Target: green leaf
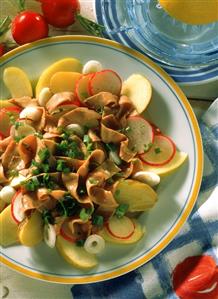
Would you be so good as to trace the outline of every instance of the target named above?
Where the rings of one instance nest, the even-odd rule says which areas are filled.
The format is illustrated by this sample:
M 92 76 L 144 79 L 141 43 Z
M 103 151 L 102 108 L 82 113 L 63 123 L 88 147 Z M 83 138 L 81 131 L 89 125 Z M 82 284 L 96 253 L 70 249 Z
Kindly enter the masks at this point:
M 96 36 L 103 37 L 104 26 L 96 23 L 86 18 L 79 14 L 77 14 L 76 17 L 77 19 L 83 27 L 85 29 L 90 33 Z

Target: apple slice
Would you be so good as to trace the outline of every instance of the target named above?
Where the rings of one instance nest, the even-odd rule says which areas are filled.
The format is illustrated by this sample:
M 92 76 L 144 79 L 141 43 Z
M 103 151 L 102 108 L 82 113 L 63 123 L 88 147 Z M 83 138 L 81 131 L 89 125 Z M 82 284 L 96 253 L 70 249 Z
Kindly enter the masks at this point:
M 112 216 L 106 224 L 106 228 L 107 230 L 113 237 L 123 239 L 127 239 L 131 237 L 134 233 L 135 227 L 134 222 L 129 218 L 125 216 L 121 217 L 123 218 L 119 218 L 116 216 Z
M 146 164 L 144 164 L 144 170 L 147 171 L 155 173 L 160 176 L 162 176 L 162 177 L 170 174 L 176 170 L 182 165 L 183 165 L 186 160 L 187 160 L 188 154 L 184 152 L 178 151 L 177 150 L 174 156 L 171 161 L 166 164 L 159 166 L 153 166 Z
M 51 77 L 50 82 L 50 89 L 53 93 L 53 94 L 62 92 L 66 92 L 66 91 L 70 92 L 74 92 L 76 83 L 82 75 L 81 73 L 75 72 L 57 72 Z
M 20 190 L 16 192 L 12 199 L 11 208 L 11 214 L 16 223 L 19 223 L 23 221 L 25 217 L 25 214 L 23 208 L 23 204 L 22 199 L 23 195 L 21 191 Z
M 43 240 L 43 222 L 41 214 L 36 210 L 32 212 L 31 216 L 20 223 L 19 227 L 18 236 L 21 243 L 25 246 L 33 247 L 39 243 Z
M 148 80 L 148 79 L 143 76 L 139 74 L 133 74 L 124 81 L 122 87 L 121 93 L 122 95 L 126 95 L 130 100 L 134 106 L 137 112 L 140 114 L 145 110 L 149 103 L 151 99 L 152 93 L 152 88 L 151 84 Z
M 159 166 L 164 165 L 170 162 L 173 158 L 176 152 L 176 147 L 173 141 L 167 136 L 159 134 L 154 136 L 154 140 L 151 147 L 148 151 L 141 155 L 140 154 L 140 159 L 145 163 L 149 165 L 155 166 Z
M 107 69 L 99 72 L 97 72 L 93 75 L 89 81 L 88 86 L 89 93 L 92 95 L 98 94 L 100 92 L 109 92 L 115 95 L 119 96 L 120 94 L 122 83 L 122 81 L 118 74 L 115 71 Z
M 75 92 L 76 98 L 81 102 L 85 101 L 84 100 L 90 96 L 89 89 L 88 90 L 89 80 L 95 75 L 92 73 L 84 75 L 77 81 L 76 85 L 75 90 Z
M 10 92 L 12 97 L 17 98 L 24 96 L 28 96 L 32 98 L 33 94 L 31 83 L 27 75 L 22 69 L 15 67 L 9 67 L 4 70 L 3 75 L 3 80 L 5 84 Z
M 154 138 L 154 132 L 153 128 L 148 121 L 146 121 L 143 117 L 139 116 L 130 116 L 127 120 L 127 126 L 128 130 L 126 130 L 126 134 L 129 139 L 129 148 L 134 151 L 135 151 L 139 154 L 141 154 L 145 152 L 153 142 Z
M 0 214 L 0 245 L 4 246 L 8 246 L 18 242 L 18 228 L 17 224 L 14 220 L 11 214 L 11 205 L 8 205 Z
M 62 225 L 60 231 L 60 235 L 66 240 L 72 243 L 75 243 L 76 241 L 76 237 L 73 236 L 68 225 L 68 221 L 65 221 Z
M 63 238 L 61 235 L 58 235 L 56 241 L 56 247 L 60 254 L 66 261 L 75 267 L 82 269 L 89 269 L 95 267 L 98 263 L 98 262 L 95 255 L 87 252 L 83 247 L 80 247 L 75 244 L 71 243 Z
M 49 66 L 44 70 L 40 76 L 36 86 L 35 95 L 36 93 L 36 98 L 38 98 L 41 91 L 44 87 L 48 87 L 50 83 L 50 80 L 53 75 L 58 72 L 76 72 L 81 73 L 82 69 L 82 65 L 80 61 L 75 58 L 64 58 L 62 59 L 57 61 Z

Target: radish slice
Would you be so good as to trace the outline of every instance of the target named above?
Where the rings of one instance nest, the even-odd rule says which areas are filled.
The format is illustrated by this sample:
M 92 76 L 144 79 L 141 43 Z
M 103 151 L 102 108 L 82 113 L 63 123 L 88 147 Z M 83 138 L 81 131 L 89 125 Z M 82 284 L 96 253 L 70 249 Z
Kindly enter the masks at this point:
M 88 74 L 84 75 L 77 81 L 75 89 L 75 94 L 77 99 L 81 102 L 82 102 L 87 98 L 90 96 L 89 89 L 88 91 L 89 80 L 94 76 L 93 72 L 92 74 Z
M 10 112 L 20 113 L 22 109 L 20 107 L 14 106 L 10 106 L 12 107 L 6 107 L 1 109 L 1 111 L 5 113 Z
M 152 146 L 149 151 L 141 155 L 140 156 L 141 160 L 146 164 L 154 166 L 159 166 L 164 165 L 171 161 L 173 158 L 176 152 L 176 147 L 174 143 L 168 136 L 162 135 L 155 135 L 154 140 Z
M 111 70 L 104 70 L 100 72 L 96 72 L 93 76 L 89 81 L 88 86 L 89 93 L 92 95 L 98 94 L 100 92 L 109 92 L 115 95 L 120 95 L 122 84 L 122 82 L 120 78 L 117 73 Z
M 148 150 L 150 145 L 153 143 L 154 137 L 154 132 L 153 128 L 147 120 L 140 116 L 130 116 L 127 120 L 127 126 L 128 130 L 126 130 L 126 135 L 129 139 L 129 148 L 133 151 L 138 152 L 136 153 L 141 154 Z
M 129 218 L 125 216 L 124 216 L 121 218 L 119 218 L 115 216 L 112 216 L 106 224 L 106 228 L 109 233 L 114 237 L 121 239 L 126 239 L 130 238 L 133 234 L 135 229 L 135 225 L 133 221 Z
M 55 225 L 48 224 L 47 223 L 44 227 L 43 235 L 45 243 L 51 248 L 54 248 L 55 247 L 56 239 L 56 232 L 54 226 Z
M 60 231 L 61 236 L 66 240 L 72 243 L 75 243 L 77 239 L 76 238 L 76 237 L 72 235 L 72 232 L 71 232 L 67 221 L 65 221 L 62 225 Z
M 19 191 L 13 196 L 11 206 L 11 213 L 14 220 L 18 223 L 22 222 L 24 220 L 25 216 L 25 214 L 23 208 L 23 203 L 22 201 L 23 195 L 21 191 Z

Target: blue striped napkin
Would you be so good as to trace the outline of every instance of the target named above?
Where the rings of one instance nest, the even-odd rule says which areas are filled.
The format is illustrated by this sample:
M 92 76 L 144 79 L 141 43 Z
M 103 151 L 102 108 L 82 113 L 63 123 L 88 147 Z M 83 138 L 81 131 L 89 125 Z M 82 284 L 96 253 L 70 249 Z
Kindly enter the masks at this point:
M 175 293 L 172 281 L 172 274 L 176 266 L 188 257 L 192 256 L 207 255 L 211 256 L 218 265 L 218 186 L 218 98 L 210 107 L 199 122 L 203 141 L 205 158 L 204 173 L 200 191 L 198 199 L 193 211 L 182 230 L 178 235 L 159 255 L 143 266 L 123 276 L 107 281 L 93 284 L 79 285 L 75 285 L 71 288 L 72 294 L 74 299 L 95 299 L 99 298 L 122 299 L 169 299 L 176 299 L 180 298 Z

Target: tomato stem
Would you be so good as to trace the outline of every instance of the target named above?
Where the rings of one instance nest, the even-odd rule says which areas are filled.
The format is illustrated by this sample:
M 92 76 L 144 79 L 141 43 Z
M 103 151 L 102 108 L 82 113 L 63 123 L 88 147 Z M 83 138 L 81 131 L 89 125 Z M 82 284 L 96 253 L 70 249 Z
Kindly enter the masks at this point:
M 96 36 L 103 37 L 104 26 L 96 23 L 82 16 L 81 14 L 77 13 L 76 16 L 77 19 L 83 27 L 85 29 L 90 33 Z

